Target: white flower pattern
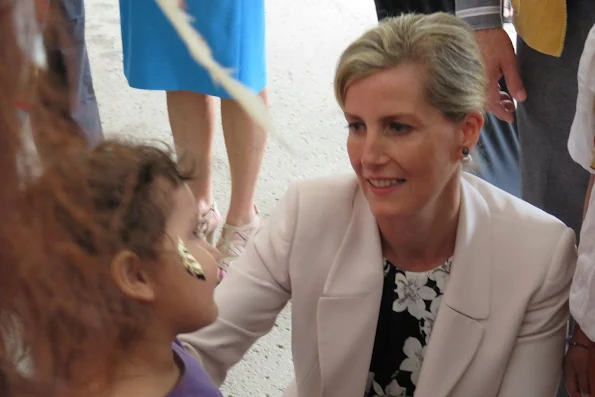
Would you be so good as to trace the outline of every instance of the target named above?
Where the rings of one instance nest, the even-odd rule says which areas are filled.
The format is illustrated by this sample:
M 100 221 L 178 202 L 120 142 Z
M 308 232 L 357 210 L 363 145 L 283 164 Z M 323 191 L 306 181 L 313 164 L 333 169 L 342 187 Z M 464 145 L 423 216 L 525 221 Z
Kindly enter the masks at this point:
M 386 396 L 389 397 L 406 397 L 407 389 L 399 385 L 396 379 L 393 379 L 390 384 L 386 387 Z
M 440 306 L 442 299 L 442 295 L 439 295 L 431 302 L 430 307 L 430 311 L 427 311 L 423 314 L 422 321 L 420 321 L 420 332 L 424 335 L 425 339 L 425 343 L 428 344 L 429 342 L 430 335 L 432 331 L 434 325 L 438 310 Z
M 417 385 L 417 381 L 419 377 L 421 371 L 421 367 L 423 362 L 423 358 L 425 353 L 425 348 L 418 339 L 411 337 L 405 341 L 403 348 L 403 352 L 408 356 L 401 364 L 399 368 L 400 370 L 410 372 L 411 374 L 411 380 L 414 385 Z
M 428 281 L 428 275 L 425 273 L 415 273 L 408 272 L 404 273 L 397 273 L 395 280 L 397 297 L 392 305 L 395 312 L 401 312 L 407 309 L 410 314 L 417 319 L 421 319 L 426 307 L 424 300 L 433 300 L 437 295 L 436 291 L 426 285 Z
M 389 262 L 385 260 L 384 273 L 385 277 L 381 307 L 372 359 L 365 397 L 413 397 L 421 371 L 425 353 L 449 279 L 452 262 L 450 259 L 441 266 L 425 273 L 407 272 L 396 268 Z
M 382 388 L 376 381 L 372 381 L 372 390 L 373 394 L 370 394 L 369 397 L 407 397 L 407 389 L 399 385 L 396 379 L 393 379 L 384 390 Z
M 430 272 L 429 271 L 428 278 L 431 280 L 435 281 L 438 288 L 443 294 L 447 285 L 451 270 L 452 263 L 452 259 L 448 259 L 446 263 Z

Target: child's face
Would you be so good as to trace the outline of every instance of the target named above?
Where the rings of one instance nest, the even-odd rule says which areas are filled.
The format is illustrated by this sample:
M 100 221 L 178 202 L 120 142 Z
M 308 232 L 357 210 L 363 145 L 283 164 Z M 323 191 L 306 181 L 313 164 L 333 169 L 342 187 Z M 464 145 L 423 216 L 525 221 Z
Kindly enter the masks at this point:
M 188 187 L 185 183 L 173 192 L 173 207 L 166 228 L 166 237 L 164 242 L 166 251 L 164 266 L 157 271 L 158 277 L 155 298 L 155 308 L 158 312 L 158 316 L 174 327 L 174 331 L 178 333 L 191 332 L 210 324 L 215 321 L 219 311 L 214 301 L 214 291 L 217 279 L 217 264 L 215 258 L 218 254 L 216 250 L 205 241 L 197 237 L 198 217 L 196 200 Z

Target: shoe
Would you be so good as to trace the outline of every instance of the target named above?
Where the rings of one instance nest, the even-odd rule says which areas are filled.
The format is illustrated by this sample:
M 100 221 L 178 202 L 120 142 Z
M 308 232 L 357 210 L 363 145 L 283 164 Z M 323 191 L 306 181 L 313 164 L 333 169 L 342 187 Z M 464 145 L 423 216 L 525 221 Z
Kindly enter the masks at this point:
M 255 207 L 255 215 L 252 221 L 248 224 L 240 226 L 235 226 L 227 224 L 223 224 L 221 236 L 217 245 L 217 248 L 221 254 L 219 265 L 219 281 L 225 276 L 230 266 L 235 259 L 237 259 L 244 250 L 248 242 L 258 231 L 262 225 L 262 221 Z
M 221 223 L 222 219 L 220 214 L 215 203 L 213 203 L 207 212 L 206 212 L 199 217 L 198 228 L 199 237 L 207 241 L 209 244 L 214 245 L 215 241 L 215 236 L 218 228 Z

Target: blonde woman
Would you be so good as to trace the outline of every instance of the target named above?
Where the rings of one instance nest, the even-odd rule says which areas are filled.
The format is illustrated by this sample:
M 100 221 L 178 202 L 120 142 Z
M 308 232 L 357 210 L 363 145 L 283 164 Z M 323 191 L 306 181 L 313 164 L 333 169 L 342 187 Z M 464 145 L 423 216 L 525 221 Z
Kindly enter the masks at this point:
M 483 123 L 485 78 L 478 48 L 469 27 L 455 17 L 440 13 L 426 16 L 408 15 L 390 20 L 369 31 L 349 46 L 340 58 L 335 79 L 335 94 L 348 122 L 347 149 L 354 173 L 294 184 L 276 210 L 215 292 L 221 315 L 214 325 L 182 338 L 188 349 L 197 353 L 215 382 L 222 383 L 229 368 L 239 361 L 253 342 L 271 329 L 280 310 L 292 300 L 292 346 L 295 377 L 285 392 L 286 397 L 353 397 L 376 396 L 423 397 L 537 397 L 554 396 L 560 378 L 568 314 L 568 295 L 576 257 L 574 232 L 557 219 L 463 171 L 464 165 L 469 163 Z

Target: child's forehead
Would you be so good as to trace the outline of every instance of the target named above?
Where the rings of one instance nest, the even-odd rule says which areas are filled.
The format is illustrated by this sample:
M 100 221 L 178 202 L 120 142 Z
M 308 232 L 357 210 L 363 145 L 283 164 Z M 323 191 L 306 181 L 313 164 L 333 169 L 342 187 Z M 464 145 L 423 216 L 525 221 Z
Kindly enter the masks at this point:
M 173 192 L 172 196 L 170 196 L 172 205 L 168 215 L 167 223 L 168 233 L 173 235 L 177 235 L 187 228 L 189 223 L 194 219 L 198 219 L 196 215 L 198 208 L 193 194 L 186 184 L 180 184 Z

